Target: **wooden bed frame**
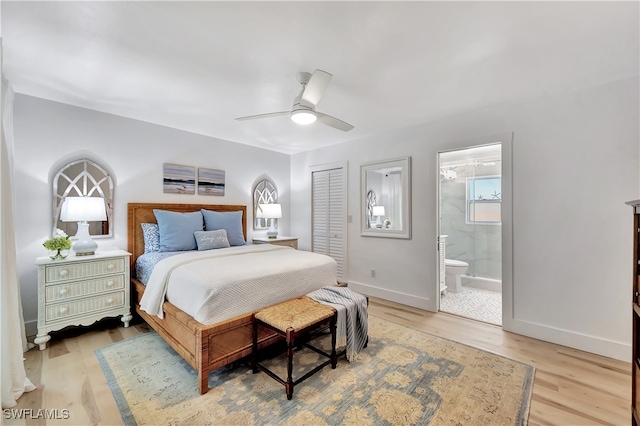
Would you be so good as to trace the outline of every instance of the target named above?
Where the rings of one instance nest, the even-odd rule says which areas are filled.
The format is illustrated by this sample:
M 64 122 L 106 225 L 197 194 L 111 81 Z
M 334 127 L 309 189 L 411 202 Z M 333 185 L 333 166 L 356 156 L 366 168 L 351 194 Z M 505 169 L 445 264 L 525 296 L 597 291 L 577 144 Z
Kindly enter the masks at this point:
M 135 261 L 144 251 L 144 243 L 141 223 L 157 223 L 153 210 L 158 209 L 180 212 L 192 212 L 204 209 L 222 212 L 243 211 L 243 230 L 245 241 L 247 237 L 246 206 L 242 205 L 176 204 L 141 203 L 128 203 L 128 251 L 132 254 L 131 258 L 132 293 L 135 297 L 134 302 L 136 312 L 174 349 L 197 371 L 199 391 L 202 395 L 208 391 L 208 377 L 210 372 L 246 356 L 252 353 L 252 312 L 211 325 L 204 325 L 198 322 L 192 317 L 169 302 L 164 302 L 163 307 L 165 315 L 163 319 L 140 310 L 139 304 L 146 287 L 135 278 Z M 266 329 L 259 329 L 259 349 L 281 340 L 276 334 Z

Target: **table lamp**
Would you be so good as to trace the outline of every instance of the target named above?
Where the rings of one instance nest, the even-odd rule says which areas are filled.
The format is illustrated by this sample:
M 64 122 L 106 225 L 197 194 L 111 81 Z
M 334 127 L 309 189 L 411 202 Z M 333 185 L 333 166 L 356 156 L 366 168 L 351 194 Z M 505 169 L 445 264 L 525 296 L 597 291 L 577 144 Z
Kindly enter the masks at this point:
M 89 221 L 106 221 L 105 199 L 101 197 L 92 197 L 86 196 L 84 197 L 66 197 L 63 203 L 60 217 L 63 222 L 70 222 L 77 221 L 78 228 L 76 235 L 76 240 L 72 246 L 73 250 L 77 256 L 94 255 L 98 245 L 91 237 L 89 233 Z
M 372 207 L 372 216 L 378 217 L 377 218 L 376 225 L 375 223 L 376 228 L 382 228 L 382 224 L 381 219 L 380 221 L 381 216 L 385 216 L 385 210 L 384 206 L 377 205 Z
M 281 205 L 279 204 L 260 204 L 261 216 L 268 219 L 271 219 L 270 227 L 266 234 L 267 238 L 276 238 L 278 234 L 275 224 L 276 219 L 282 218 Z

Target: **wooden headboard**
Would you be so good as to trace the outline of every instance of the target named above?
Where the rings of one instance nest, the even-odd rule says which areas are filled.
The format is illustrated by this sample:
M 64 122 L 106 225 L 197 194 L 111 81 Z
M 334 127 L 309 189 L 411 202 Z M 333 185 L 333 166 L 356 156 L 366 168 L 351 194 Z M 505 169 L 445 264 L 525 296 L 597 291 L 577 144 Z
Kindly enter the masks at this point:
M 194 212 L 204 209 L 221 212 L 243 211 L 242 219 L 243 233 L 245 240 L 247 239 L 247 213 L 245 205 L 223 205 L 201 204 L 178 204 L 156 203 L 128 203 L 128 222 L 127 229 L 128 251 L 132 254 L 131 259 L 131 270 L 133 275 L 135 261 L 140 255 L 144 253 L 144 241 L 141 223 L 157 223 L 153 210 L 156 209 L 167 210 L 177 212 Z

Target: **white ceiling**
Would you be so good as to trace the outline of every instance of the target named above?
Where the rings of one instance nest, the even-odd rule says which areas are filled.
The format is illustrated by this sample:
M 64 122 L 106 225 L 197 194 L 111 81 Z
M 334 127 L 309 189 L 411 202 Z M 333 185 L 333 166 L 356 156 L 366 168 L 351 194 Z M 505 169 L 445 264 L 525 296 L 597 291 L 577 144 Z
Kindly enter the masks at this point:
M 190 2 L 1 2 L 4 73 L 16 92 L 287 153 L 303 151 L 484 108 L 600 84 L 639 75 L 638 2 Z M 304 128 L 284 116 L 252 121 L 235 121 L 234 117 L 288 110 L 300 89 L 295 72 L 321 69 L 333 74 L 333 79 L 316 109 L 356 126 L 351 132 L 344 132 L 316 123 Z

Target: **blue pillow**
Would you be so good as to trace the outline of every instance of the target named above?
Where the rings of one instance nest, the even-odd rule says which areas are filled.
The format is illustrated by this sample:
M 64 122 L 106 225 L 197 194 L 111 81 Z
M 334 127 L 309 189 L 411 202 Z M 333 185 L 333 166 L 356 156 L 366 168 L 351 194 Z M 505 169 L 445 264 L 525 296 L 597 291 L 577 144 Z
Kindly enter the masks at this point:
M 194 233 L 197 245 L 199 251 L 214 249 L 225 248 L 230 247 L 229 241 L 227 237 L 227 233 L 225 229 L 219 229 L 221 230 L 209 231 L 197 231 Z
M 195 250 L 197 246 L 194 235 L 194 232 L 203 230 L 203 220 L 201 212 L 181 213 L 154 209 L 154 213 L 158 222 L 159 232 L 159 251 L 163 252 L 170 251 L 176 251 Z
M 245 245 L 242 223 L 243 211 L 225 212 L 218 212 L 202 209 L 201 211 L 204 218 L 205 226 L 206 231 L 224 229 L 226 230 L 228 239 L 231 246 Z
M 144 253 L 156 252 L 160 251 L 159 234 L 159 229 L 158 224 L 152 223 L 140 223 L 143 231 Z

